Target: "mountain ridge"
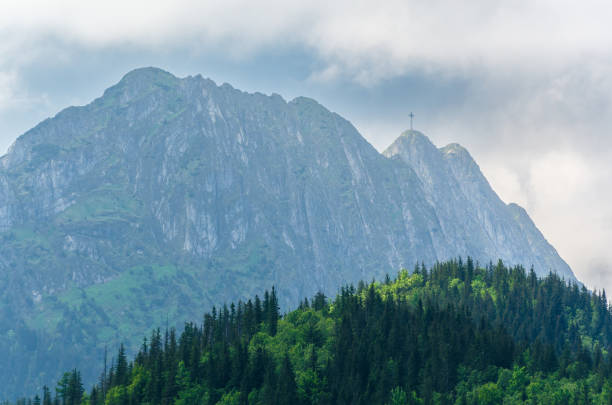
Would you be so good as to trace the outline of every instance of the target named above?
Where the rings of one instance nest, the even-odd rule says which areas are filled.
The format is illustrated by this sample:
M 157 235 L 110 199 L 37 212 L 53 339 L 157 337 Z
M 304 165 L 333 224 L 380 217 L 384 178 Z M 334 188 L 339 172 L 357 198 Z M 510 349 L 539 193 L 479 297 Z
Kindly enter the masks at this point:
M 465 229 L 481 228 L 485 238 L 479 242 L 479 246 L 486 246 L 487 241 L 492 244 L 483 255 L 491 257 L 503 257 L 512 264 L 532 265 L 540 269 L 553 269 L 561 275 L 573 279 L 571 269 L 558 255 L 556 251 L 546 240 L 523 208 L 514 203 L 506 204 L 496 194 L 474 160 L 466 149 L 456 142 L 437 149 L 425 135 L 417 131 L 406 131 L 382 153 L 389 158 L 398 158 L 413 168 L 423 183 L 429 185 L 430 191 L 448 189 L 450 194 L 437 195 L 438 201 L 431 201 L 446 210 L 447 217 L 460 218 L 470 212 L 477 212 L 476 224 L 464 225 Z M 530 262 L 505 248 L 507 243 L 513 244 L 520 243 L 523 251 L 531 250 L 533 257 L 537 257 L 537 262 Z M 547 251 L 546 255 L 538 255 L 536 250 Z M 520 237 L 522 233 L 530 236 L 525 239 Z M 505 237 L 512 237 L 515 241 L 507 241 Z M 492 218 L 491 213 L 496 213 L 498 218 Z M 513 229 L 516 221 L 520 228 Z M 533 243 L 537 243 L 537 250 L 532 247 Z M 463 207 L 463 211 L 457 209 L 458 205 Z M 506 231 L 499 231 L 501 226 Z
M 197 318 L 214 303 L 238 300 L 276 284 L 283 309 L 295 306 L 301 299 L 320 290 L 330 294 L 343 284 L 375 278 L 421 262 L 428 263 L 469 255 L 484 263 L 501 258 L 509 264 L 533 265 L 540 275 L 552 269 L 574 281 L 573 273 L 530 221 L 518 214 L 518 223 L 478 171 L 465 170 L 465 162 L 441 152 L 424 135 L 416 140 L 429 159 L 399 139 L 397 154 L 389 157 L 377 152 L 350 122 L 310 98 L 298 97 L 288 102 L 278 95 L 250 94 L 196 75 L 181 79 L 154 67 L 132 71 L 88 105 L 65 109 L 20 136 L 0 161 L 0 324 L 6 332 L 0 347 L 1 359 L 21 365 L 11 373 L 1 374 L 0 394 L 10 394 L 24 384 L 41 384 L 44 378 L 33 370 L 42 370 L 49 375 L 98 357 L 105 343 L 115 344 L 122 338 L 130 351 L 147 330 L 169 318 L 176 324 Z M 50 353 L 49 344 L 66 348 L 60 353 Z M 35 336 L 23 344 L 15 336 Z M 35 359 L 24 363 L 24 355 L 36 353 Z

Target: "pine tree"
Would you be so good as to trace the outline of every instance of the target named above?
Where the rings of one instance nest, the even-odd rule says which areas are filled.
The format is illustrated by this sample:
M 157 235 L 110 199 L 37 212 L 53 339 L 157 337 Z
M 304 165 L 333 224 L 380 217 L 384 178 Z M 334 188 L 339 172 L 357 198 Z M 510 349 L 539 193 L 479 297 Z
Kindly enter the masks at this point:
M 298 399 L 297 396 L 297 389 L 295 381 L 295 376 L 291 362 L 287 353 L 286 355 L 285 353 L 281 366 L 276 389 L 276 403 L 280 405 L 295 405 Z
M 326 303 L 327 297 L 322 292 L 318 292 L 313 299 L 312 306 L 313 310 L 319 311 L 323 310 L 326 306 L 327 302 Z
M 278 324 L 279 316 L 280 318 L 279 311 L 278 300 L 275 289 L 273 286 L 268 298 L 267 313 L 267 318 L 268 332 L 271 336 L 275 336 L 277 332 Z
M 51 394 L 49 389 L 45 384 L 43 387 L 43 396 L 42 405 L 51 405 L 52 403 Z
M 81 375 L 80 371 L 74 369 L 71 376 L 70 385 L 70 405 L 76 405 L 81 404 L 84 392 L 84 388 L 82 382 Z
M 71 373 L 65 372 L 60 380 L 57 384 L 56 389 L 56 399 L 59 399 L 62 405 L 66 405 L 68 400 L 69 392 L 69 387 L 70 383 Z
M 113 385 L 127 385 L 127 375 L 128 367 L 126 355 L 125 350 L 123 343 L 121 343 L 119 349 L 117 359 L 117 364 L 115 368 L 115 381 Z
M 254 313 L 256 327 L 260 326 L 259 325 L 263 320 L 263 313 L 261 301 L 258 295 L 255 296 Z

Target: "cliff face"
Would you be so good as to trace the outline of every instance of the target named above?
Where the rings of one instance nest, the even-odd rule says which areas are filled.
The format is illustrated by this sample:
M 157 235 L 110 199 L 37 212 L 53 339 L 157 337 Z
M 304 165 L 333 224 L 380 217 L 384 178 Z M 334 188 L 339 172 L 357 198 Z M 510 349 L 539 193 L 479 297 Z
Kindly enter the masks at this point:
M 213 304 L 247 297 L 275 284 L 285 308 L 320 290 L 333 294 L 343 283 L 383 277 L 401 267 L 470 255 L 482 262 L 502 260 L 534 267 L 540 275 L 552 270 L 574 280 L 571 270 L 549 245 L 522 209 L 504 204 L 493 191 L 466 150 L 455 144 L 437 150 L 422 134 L 405 132 L 382 156 L 344 119 L 306 97 L 287 102 L 277 95 L 248 94 L 197 76 L 180 79 L 157 68 L 134 70 L 88 106 L 68 108 L 22 135 L 0 161 L 0 325 L 6 333 L 0 344 L 0 370 L 14 369 L 0 372 L 0 397 L 11 396 L 29 386 L 51 382 L 60 371 L 85 364 L 92 357 L 98 358 L 104 344 L 122 340 L 134 346 L 152 327 L 196 319 Z M 83 370 L 86 378 L 92 379 L 97 370 Z
M 471 256 L 485 263 L 494 258 L 502 258 L 506 263 L 521 264 L 528 268 L 532 266 L 541 275 L 553 270 L 568 280 L 576 280 L 569 267 L 546 240 L 522 208 L 515 204 L 505 204 L 492 189 L 468 151 L 456 143 L 438 149 L 422 134 L 416 131 L 408 131 L 401 135 L 383 154 L 389 158 L 399 160 L 411 167 L 420 179 L 424 189 L 424 197 L 435 209 L 445 236 L 446 246 L 449 250 L 437 258 L 444 261 L 444 254 L 450 257 L 461 255 L 460 251 L 469 251 Z

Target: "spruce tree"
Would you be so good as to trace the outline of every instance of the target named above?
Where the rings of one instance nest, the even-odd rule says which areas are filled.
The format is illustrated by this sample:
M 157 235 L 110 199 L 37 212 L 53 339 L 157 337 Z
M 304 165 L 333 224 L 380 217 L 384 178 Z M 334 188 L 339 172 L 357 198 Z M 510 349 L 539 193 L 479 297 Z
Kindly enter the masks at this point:
M 276 403 L 280 405 L 296 405 L 298 399 L 297 394 L 297 389 L 295 381 L 295 375 L 288 354 L 285 353 L 281 366 L 276 386 Z
M 42 405 L 50 405 L 52 404 L 52 400 L 51 395 L 49 388 L 45 385 L 43 387 L 43 396 Z
M 262 322 L 263 318 L 263 313 L 261 301 L 258 295 L 255 296 L 254 313 L 256 327 L 259 327 L 259 324 Z
M 128 367 L 126 355 L 125 350 L 123 343 L 121 343 L 118 353 L 117 360 L 117 364 L 115 370 L 115 385 L 126 385 L 127 381 L 127 375 Z
M 268 332 L 271 336 L 275 336 L 278 328 L 279 312 L 278 300 L 275 289 L 273 286 L 271 292 L 268 297 L 267 314 L 267 318 Z

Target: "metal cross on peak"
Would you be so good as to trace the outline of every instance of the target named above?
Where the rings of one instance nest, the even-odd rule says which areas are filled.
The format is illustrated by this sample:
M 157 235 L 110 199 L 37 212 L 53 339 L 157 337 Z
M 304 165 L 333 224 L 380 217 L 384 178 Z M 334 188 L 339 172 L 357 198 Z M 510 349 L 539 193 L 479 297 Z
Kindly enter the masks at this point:
M 414 115 L 411 111 L 409 115 L 410 119 L 410 130 L 413 131 L 413 119 Z

